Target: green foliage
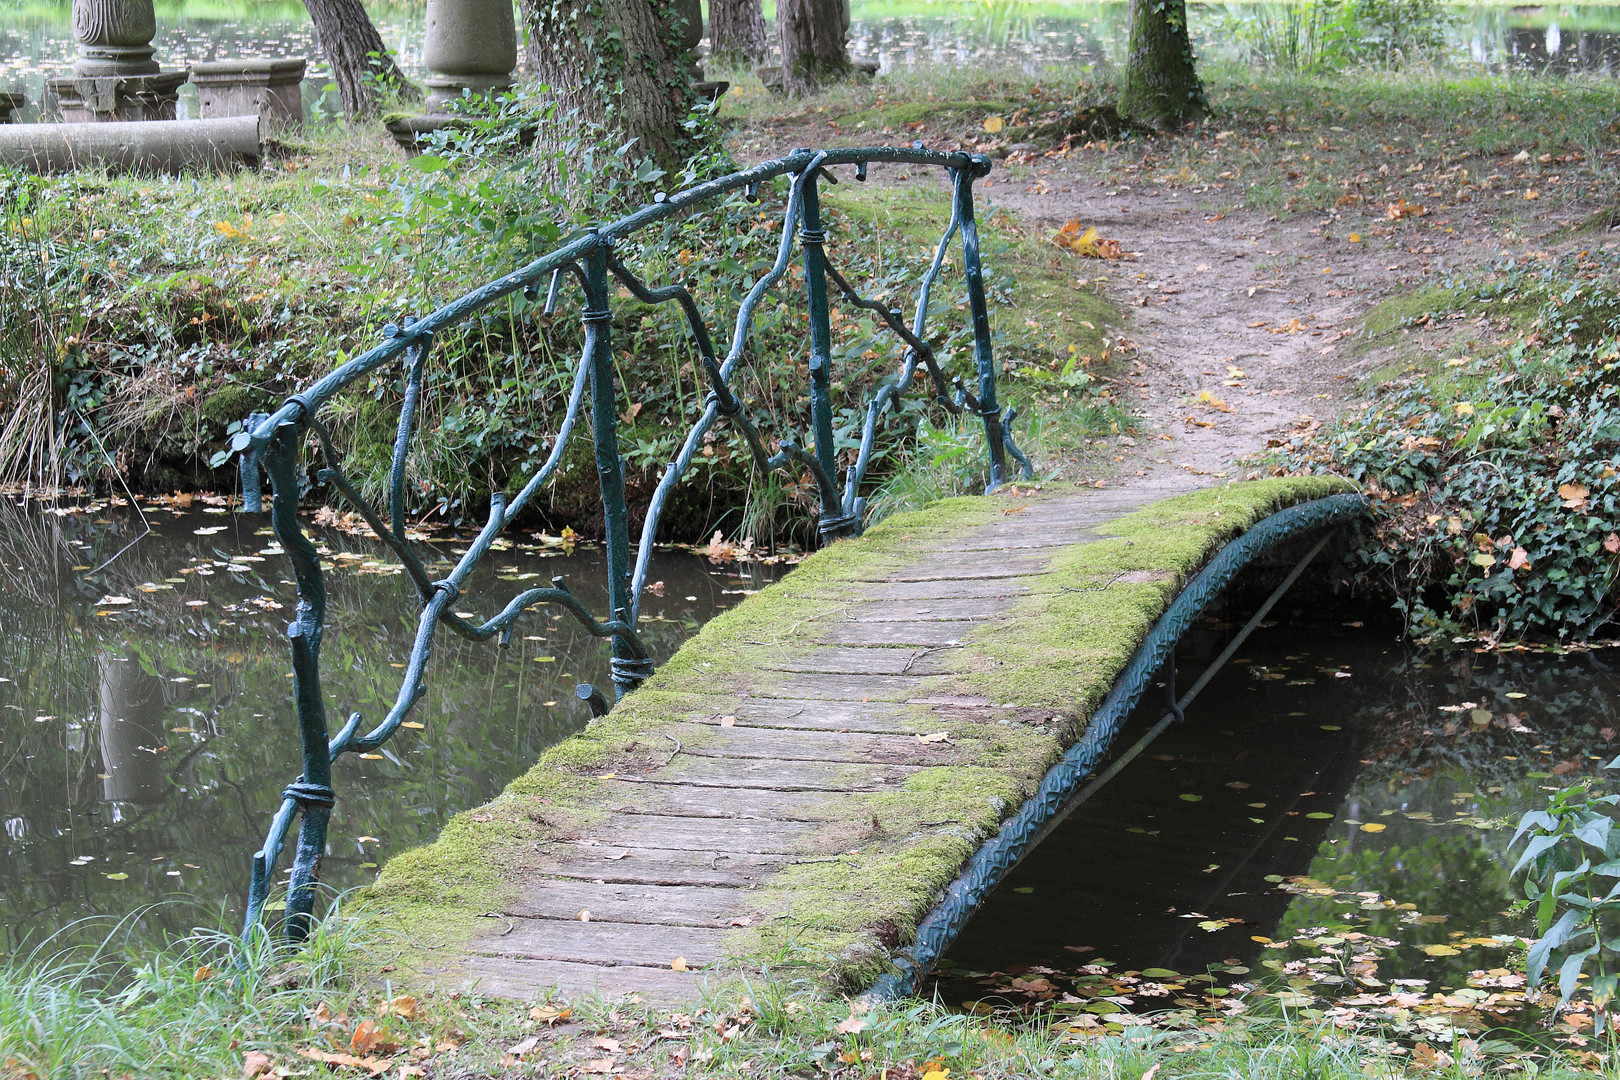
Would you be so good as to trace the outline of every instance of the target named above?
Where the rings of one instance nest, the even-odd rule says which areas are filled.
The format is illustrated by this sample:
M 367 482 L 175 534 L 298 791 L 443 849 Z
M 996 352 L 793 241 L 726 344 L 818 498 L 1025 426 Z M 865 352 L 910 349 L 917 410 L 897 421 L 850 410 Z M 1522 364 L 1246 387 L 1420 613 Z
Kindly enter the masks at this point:
M 1557 968 L 1561 1006 L 1570 1000 L 1587 965 L 1596 969 L 1589 986 L 1601 1025 L 1620 982 L 1620 976 L 1607 970 L 1620 946 L 1613 920 L 1620 912 L 1620 832 L 1615 832 L 1612 807 L 1620 803 L 1620 795 L 1594 796 L 1585 784 L 1576 784 L 1550 795 L 1546 809 L 1524 813 L 1509 847 L 1526 838 L 1525 846 L 1512 873 L 1525 872 L 1524 895 L 1534 904 L 1539 940 L 1528 950 L 1526 975 L 1531 985 L 1538 986 L 1546 970 Z
M 1620 476 L 1614 465 L 1620 449 L 1620 255 L 1606 251 L 1576 253 L 1548 262 L 1503 263 L 1481 278 L 1448 283 L 1460 313 L 1494 316 L 1506 311 L 1521 322 L 1517 339 L 1386 381 L 1363 410 L 1346 418 L 1332 435 L 1291 451 L 1290 465 L 1338 471 L 1365 483 L 1385 511 L 1377 544 L 1364 546 L 1358 558 L 1388 573 L 1408 615 L 1431 631 L 1457 619 L 1491 635 L 1587 639 L 1616 614 L 1614 583 L 1620 568 Z M 1449 611 L 1439 616 L 1427 606 L 1441 593 Z
M 1394 70 L 1416 60 L 1438 56 L 1445 46 L 1444 29 L 1453 17 L 1439 0 L 1308 0 L 1302 3 L 1264 6 L 1241 15 L 1226 15 L 1224 30 L 1238 40 L 1248 43 L 1257 62 L 1293 72 L 1331 72 L 1369 63 Z
M 62 1080 L 114 1075 L 172 1078 L 241 1075 L 244 1052 L 272 1045 L 278 1034 L 323 1000 L 342 1002 L 351 973 L 376 931 L 336 916 L 318 924 L 308 944 L 293 954 L 270 945 L 266 935 L 245 946 L 225 931 L 199 929 L 162 949 L 127 952 L 121 938 L 144 913 L 138 912 L 112 926 L 100 944 L 64 948 L 52 939 L 0 961 L 0 1068 L 7 1077 L 35 1077 Z M 84 927 L 69 927 L 81 938 Z

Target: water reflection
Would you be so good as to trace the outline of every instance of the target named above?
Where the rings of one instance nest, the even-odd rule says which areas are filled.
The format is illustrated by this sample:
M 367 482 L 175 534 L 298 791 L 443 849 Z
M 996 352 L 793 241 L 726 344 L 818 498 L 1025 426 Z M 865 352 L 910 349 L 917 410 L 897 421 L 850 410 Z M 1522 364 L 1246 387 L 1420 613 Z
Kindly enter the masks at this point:
M 143 532 L 138 517 L 126 508 L 57 515 L 0 500 L 0 823 L 0 948 L 11 949 L 86 916 L 125 916 L 157 901 L 187 898 L 191 904 L 155 908 L 137 919 L 136 934 L 169 934 L 238 911 L 248 863 L 299 755 L 282 634 L 294 596 L 287 569 L 261 519 L 229 514 L 219 507 L 146 507 L 153 531 L 100 572 L 91 570 Z M 427 691 L 405 731 L 375 754 L 339 759 L 335 786 L 340 793 L 322 878 L 337 889 L 363 884 L 389 855 L 434 839 L 448 815 L 483 802 L 586 718 L 571 690 L 580 680 L 607 684 L 605 647 L 566 619 L 539 614 L 521 626 L 510 650 L 448 637 L 438 640 Z M 329 530 L 316 534 L 327 566 L 330 613 L 323 658 L 328 709 L 380 717 L 392 701 L 415 627 L 412 590 L 373 543 Z M 643 632 L 657 660 L 667 658 L 700 623 L 760 584 L 773 571 L 715 566 L 689 553 L 665 551 L 652 561 L 664 595 L 646 597 Z M 605 606 L 602 559 L 591 550 L 573 552 L 520 535 L 472 579 L 461 609 L 490 615 L 512 593 L 559 573 L 594 610 Z M 430 569 L 441 570 L 465 543 L 449 537 L 429 543 Z
M 1620 738 L 1620 680 L 1609 654 L 1462 656 L 1435 662 L 1409 650 L 1390 628 L 1293 624 L 1260 632 L 1188 712 L 1187 724 L 1168 733 L 1068 821 L 993 894 L 948 955 L 938 987 L 948 1003 L 977 999 L 1003 979 L 984 979 L 983 972 L 1068 971 L 1101 956 L 1118 963 L 1118 971 L 1163 968 L 1188 973 L 1292 958 L 1260 944 L 1324 927 L 1397 940 L 1378 976 L 1462 987 L 1473 969 L 1499 966 L 1506 956 L 1480 945 L 1480 935 L 1534 934 L 1509 875 L 1508 839 L 1519 817 L 1560 785 L 1597 774 Z M 1224 628 L 1208 625 L 1194 644 L 1183 675 L 1222 644 Z M 1121 746 L 1157 719 L 1156 702 L 1136 717 Z

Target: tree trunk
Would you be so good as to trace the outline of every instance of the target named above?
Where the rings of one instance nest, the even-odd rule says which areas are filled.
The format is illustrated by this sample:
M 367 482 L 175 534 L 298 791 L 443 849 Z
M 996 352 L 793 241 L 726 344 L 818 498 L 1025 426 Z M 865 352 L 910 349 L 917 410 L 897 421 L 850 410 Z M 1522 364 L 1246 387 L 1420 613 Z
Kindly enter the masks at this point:
M 828 81 L 844 77 L 850 69 L 843 15 L 845 10 L 842 0 L 778 0 L 778 27 L 783 63 L 783 90 L 792 96 L 808 93 Z
M 1124 84 L 1118 109 L 1123 116 L 1166 129 L 1204 114 L 1207 102 L 1196 70 L 1187 25 L 1185 0 L 1131 0 L 1128 52 Z
M 768 54 L 768 45 L 760 0 L 710 0 L 709 38 L 711 56 L 734 62 L 757 62 Z
M 637 141 L 633 154 L 649 156 L 668 171 L 681 166 L 692 149 L 691 138 L 683 125 L 694 103 L 692 82 L 681 45 L 685 25 L 671 0 L 519 0 L 529 30 L 526 51 L 529 69 L 538 81 L 550 87 L 558 103 L 558 122 L 578 121 L 603 126 Z
M 380 90 L 387 88 L 411 99 L 419 96 L 395 63 L 360 0 L 303 0 L 315 26 L 317 44 L 331 66 L 346 117 L 352 120 L 376 114 Z

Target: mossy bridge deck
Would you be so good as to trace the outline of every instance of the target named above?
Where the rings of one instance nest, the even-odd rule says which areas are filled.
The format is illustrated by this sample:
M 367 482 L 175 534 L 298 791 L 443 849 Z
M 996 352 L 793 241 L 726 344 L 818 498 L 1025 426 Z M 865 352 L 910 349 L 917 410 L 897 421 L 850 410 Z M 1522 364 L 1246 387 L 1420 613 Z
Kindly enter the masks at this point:
M 494 801 L 455 818 L 435 844 L 394 858 L 365 900 L 399 929 L 400 965 L 454 985 L 470 980 L 498 996 L 636 992 L 653 1001 L 686 999 L 738 972 L 816 979 L 843 989 L 907 989 L 1106 754 L 1115 731 L 1197 612 L 1254 553 L 1344 524 L 1361 503 L 1343 482 L 1310 477 L 1239 484 L 1168 497 L 1162 488 L 1054 491 L 1015 487 L 898 516 L 814 555 L 781 581 L 710 622 L 650 681 L 580 733 L 554 747 Z

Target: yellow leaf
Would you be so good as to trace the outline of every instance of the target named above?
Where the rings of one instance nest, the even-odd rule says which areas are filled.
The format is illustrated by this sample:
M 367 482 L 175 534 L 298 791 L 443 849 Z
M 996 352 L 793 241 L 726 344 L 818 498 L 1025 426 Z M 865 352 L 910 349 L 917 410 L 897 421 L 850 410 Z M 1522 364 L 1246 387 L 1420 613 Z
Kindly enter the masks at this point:
M 1384 831 L 1388 827 L 1382 823 L 1367 823 L 1360 826 L 1360 831 L 1371 833 L 1378 833 Z
M 1494 555 L 1482 552 L 1476 552 L 1472 558 L 1473 564 L 1486 568 L 1493 566 L 1497 561 Z
M 690 970 L 683 956 L 677 956 L 671 963 L 671 969 L 680 972 L 684 972 Z
M 377 1015 L 382 1016 L 395 1016 L 407 1020 L 413 1020 L 418 1016 L 419 1008 L 418 1000 L 414 996 L 408 995 L 399 995 L 377 1006 Z
M 1362 238 L 1359 233 L 1352 232 L 1348 237 L 1349 242 L 1356 243 L 1361 242 Z
M 1558 495 L 1566 508 L 1577 509 L 1584 509 L 1589 492 L 1587 487 L 1578 483 L 1565 483 L 1558 488 Z
M 997 115 L 985 118 L 982 125 L 984 130 L 989 133 L 994 134 L 1000 133 L 1004 127 L 1004 121 L 1001 116 Z
M 1423 951 L 1428 955 L 1432 957 L 1443 957 L 1459 955 L 1459 950 L 1451 946 L 1440 944 L 1431 944 L 1423 947 Z
M 1474 415 L 1475 410 L 1473 404 L 1466 402 L 1461 402 L 1454 406 L 1454 411 L 1456 415 L 1464 417 Z

